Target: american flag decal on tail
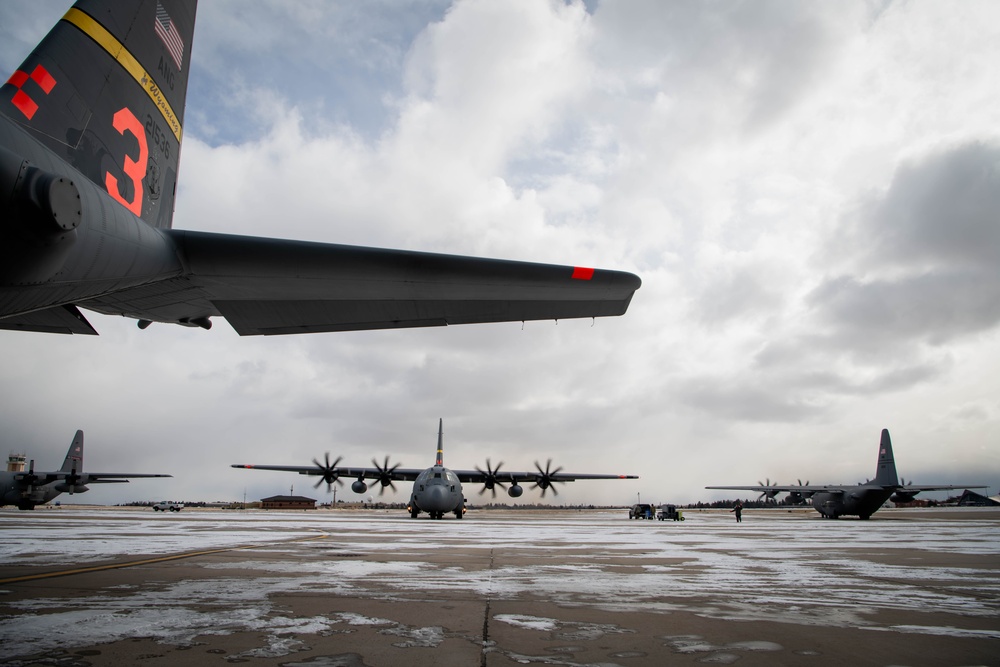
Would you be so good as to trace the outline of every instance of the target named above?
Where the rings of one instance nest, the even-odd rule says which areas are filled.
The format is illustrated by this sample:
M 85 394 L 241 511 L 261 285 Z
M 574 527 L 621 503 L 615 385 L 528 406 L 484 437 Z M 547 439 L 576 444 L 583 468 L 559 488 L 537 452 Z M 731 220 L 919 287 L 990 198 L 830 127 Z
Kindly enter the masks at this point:
M 166 47 L 180 72 L 184 51 L 184 44 L 172 20 L 160 3 L 158 1 L 156 9 L 155 31 Z

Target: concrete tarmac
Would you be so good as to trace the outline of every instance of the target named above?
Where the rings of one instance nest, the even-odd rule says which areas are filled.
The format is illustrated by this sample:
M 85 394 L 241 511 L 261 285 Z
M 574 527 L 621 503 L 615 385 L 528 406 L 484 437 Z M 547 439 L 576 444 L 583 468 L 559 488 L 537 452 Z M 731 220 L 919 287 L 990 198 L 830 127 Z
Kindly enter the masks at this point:
M 473 510 L 462 520 L 412 520 L 402 511 L 337 509 L 302 512 L 195 510 L 163 515 L 150 510 L 66 506 L 25 512 L 0 509 L 0 665 L 202 665 L 247 664 L 322 667 L 559 665 L 588 667 L 720 664 L 755 665 L 1000 665 L 1000 511 L 982 508 L 881 510 L 869 521 L 825 520 L 812 510 L 747 510 L 740 525 L 726 511 L 687 511 L 685 522 L 629 521 L 626 511 L 535 511 Z

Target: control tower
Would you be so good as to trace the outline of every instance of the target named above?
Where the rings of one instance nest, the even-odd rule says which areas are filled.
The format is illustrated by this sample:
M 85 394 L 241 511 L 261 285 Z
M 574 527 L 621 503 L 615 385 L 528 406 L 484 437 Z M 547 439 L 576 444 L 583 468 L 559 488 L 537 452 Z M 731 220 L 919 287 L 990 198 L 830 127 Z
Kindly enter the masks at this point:
M 26 468 L 26 454 L 19 454 L 11 453 L 8 459 L 6 471 L 9 472 L 24 472 Z

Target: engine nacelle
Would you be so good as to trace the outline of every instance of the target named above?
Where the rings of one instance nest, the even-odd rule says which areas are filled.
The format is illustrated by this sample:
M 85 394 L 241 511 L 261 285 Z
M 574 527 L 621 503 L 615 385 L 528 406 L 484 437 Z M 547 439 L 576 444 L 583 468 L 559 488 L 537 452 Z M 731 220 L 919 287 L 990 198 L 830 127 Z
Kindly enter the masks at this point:
M 890 501 L 897 503 L 908 503 L 913 501 L 918 493 L 907 493 L 898 491 L 890 497 Z
M 59 492 L 72 494 L 85 492 L 89 490 L 88 486 L 81 484 L 73 484 L 59 483 L 54 488 Z
M 509 488 L 507 492 L 510 497 L 515 498 L 520 497 L 523 493 L 523 487 L 517 484 L 512 484 Z
M 787 499 L 790 504 L 800 505 L 809 504 L 810 499 L 813 494 L 812 493 L 790 492 Z
M 351 487 L 354 492 L 358 494 L 366 493 L 368 486 L 363 480 L 357 480 L 353 482 Z

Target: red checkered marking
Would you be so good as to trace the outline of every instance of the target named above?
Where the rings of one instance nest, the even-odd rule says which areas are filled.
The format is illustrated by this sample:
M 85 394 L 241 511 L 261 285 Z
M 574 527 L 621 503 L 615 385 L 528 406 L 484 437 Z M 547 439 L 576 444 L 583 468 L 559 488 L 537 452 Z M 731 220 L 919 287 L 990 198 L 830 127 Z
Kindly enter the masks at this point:
M 48 95 L 57 83 L 55 78 L 40 64 L 35 67 L 30 76 L 19 69 L 8 79 L 7 83 L 14 85 L 17 89 L 11 100 L 15 107 L 24 114 L 27 119 L 31 120 L 40 106 L 22 89 L 29 79 L 35 82 L 44 94 Z

